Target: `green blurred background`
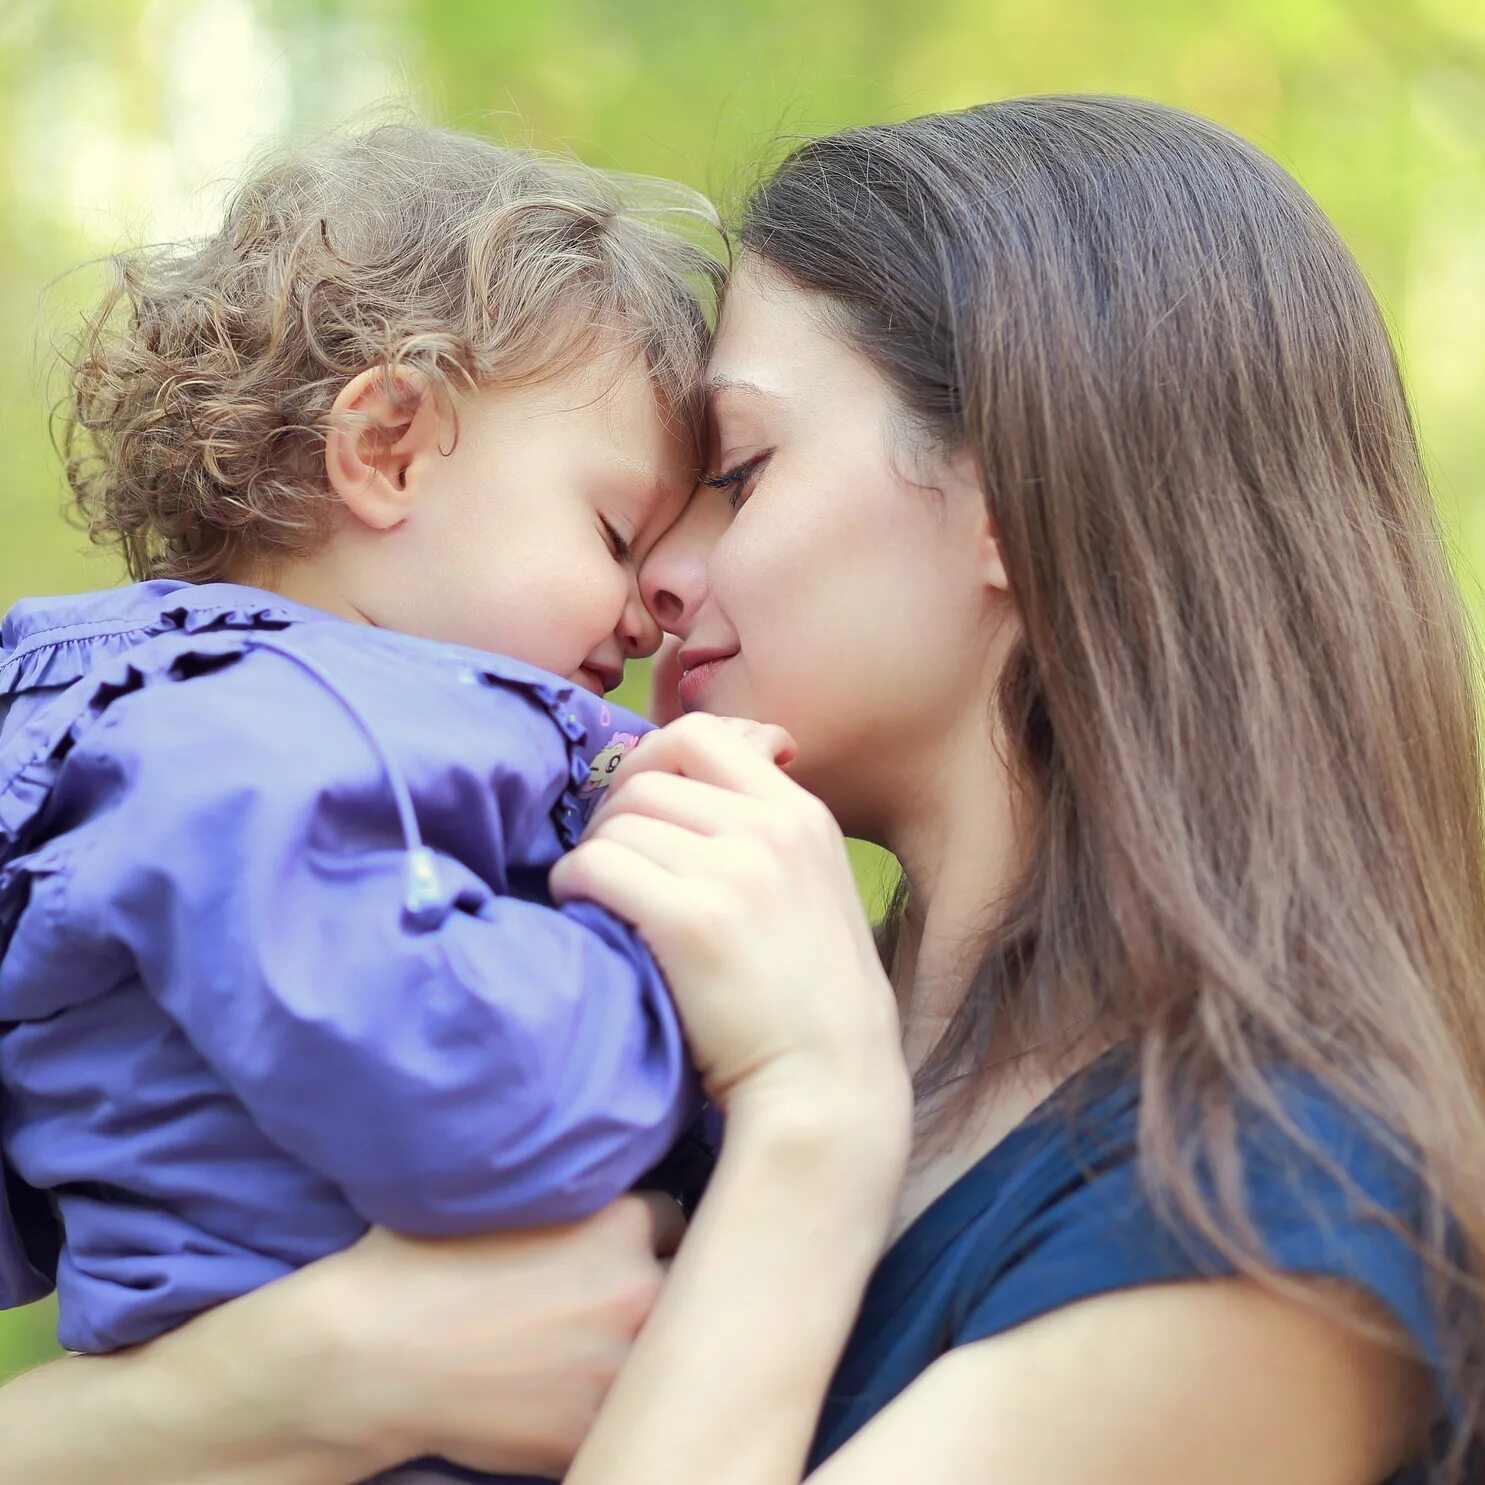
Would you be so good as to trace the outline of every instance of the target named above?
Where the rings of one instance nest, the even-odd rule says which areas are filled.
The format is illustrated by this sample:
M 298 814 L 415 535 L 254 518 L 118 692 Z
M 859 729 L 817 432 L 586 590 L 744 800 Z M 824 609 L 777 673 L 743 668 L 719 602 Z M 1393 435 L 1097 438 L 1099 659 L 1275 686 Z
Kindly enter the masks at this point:
M 62 517 L 63 491 L 47 430 L 47 357 L 37 351 L 43 289 L 67 268 L 126 243 L 187 235 L 208 227 L 235 169 L 257 145 L 390 105 L 511 140 L 571 148 L 595 164 L 677 177 L 732 202 L 783 135 L 904 117 L 1027 92 L 1108 91 L 1148 95 L 1213 116 L 1267 148 L 1312 191 L 1359 255 L 1396 329 L 1433 480 L 1472 605 L 1485 549 L 1485 4 L 1477 0 L 835 0 L 358 0 L 0 0 L 0 450 L 0 610 L 22 594 L 107 585 L 120 577 L 112 556 L 92 552 Z M 0 1376 L 51 1354 L 51 1308 L 0 1314 Z M 98 280 L 84 272 L 46 294 L 45 322 L 57 329 Z M 883 868 L 865 854 L 858 863 L 869 892 Z

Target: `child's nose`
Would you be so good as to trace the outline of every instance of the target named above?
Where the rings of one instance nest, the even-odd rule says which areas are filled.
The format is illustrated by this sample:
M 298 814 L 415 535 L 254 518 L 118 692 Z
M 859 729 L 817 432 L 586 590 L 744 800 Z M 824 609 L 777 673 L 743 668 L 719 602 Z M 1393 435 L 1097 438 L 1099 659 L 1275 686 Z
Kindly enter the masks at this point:
M 660 626 L 643 601 L 637 583 L 632 589 L 621 618 L 618 633 L 623 647 L 626 660 L 644 658 L 654 654 L 659 648 L 662 637 Z

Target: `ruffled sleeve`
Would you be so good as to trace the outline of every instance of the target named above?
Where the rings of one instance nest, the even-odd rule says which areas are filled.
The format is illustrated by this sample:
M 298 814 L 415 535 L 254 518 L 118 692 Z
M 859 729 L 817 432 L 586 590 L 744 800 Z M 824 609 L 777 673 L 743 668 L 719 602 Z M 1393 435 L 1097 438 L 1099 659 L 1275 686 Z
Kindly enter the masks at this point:
M 680 1030 L 655 964 L 633 933 L 591 904 L 557 910 L 528 896 L 537 885 L 503 880 L 504 834 L 528 830 L 533 791 L 508 760 L 544 746 L 569 795 L 570 739 L 513 687 L 468 687 L 459 713 L 418 718 L 471 767 L 433 781 L 418 802 L 429 833 L 409 899 L 409 861 L 384 763 L 343 705 L 288 659 L 227 644 L 171 652 L 168 670 L 151 675 L 147 650 L 133 650 L 113 681 L 100 680 L 65 741 L 7 796 L 29 849 L 8 867 L 25 900 L 0 966 L 0 998 L 20 1002 L 71 977 L 136 976 L 273 1141 L 337 1185 L 366 1220 L 413 1233 L 444 1234 L 573 1219 L 620 1195 L 670 1148 L 694 1107 L 694 1094 Z M 20 819 L 26 797 L 67 828 L 28 832 Z M 466 748 L 439 732 L 457 722 L 468 729 Z
M 196 634 L 226 630 L 277 631 L 303 619 L 312 612 L 255 590 L 228 585 L 210 585 L 198 588 L 179 583 L 161 582 L 137 585 L 136 592 L 153 594 L 157 599 L 125 617 L 108 610 L 91 619 L 85 612 L 71 615 L 54 627 L 26 627 L 11 635 L 17 616 L 24 617 L 25 603 L 18 604 L 7 617 L 6 632 L 0 646 L 0 697 L 20 695 L 33 691 L 58 691 L 159 635 L 170 633 Z

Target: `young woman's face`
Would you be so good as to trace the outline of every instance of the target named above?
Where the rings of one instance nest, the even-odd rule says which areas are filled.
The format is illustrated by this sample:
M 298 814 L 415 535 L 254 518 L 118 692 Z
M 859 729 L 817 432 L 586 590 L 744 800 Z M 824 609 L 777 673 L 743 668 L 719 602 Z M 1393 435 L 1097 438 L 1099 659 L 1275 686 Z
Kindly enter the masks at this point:
M 730 288 L 710 371 L 712 394 L 709 475 L 730 480 L 720 489 L 704 484 L 643 565 L 640 587 L 654 616 L 683 640 L 681 698 L 684 707 L 781 723 L 801 745 L 795 775 L 829 803 L 848 832 L 879 838 L 903 790 L 919 787 L 968 707 L 983 737 L 997 619 L 1006 609 L 983 498 L 967 462 L 914 452 L 890 388 L 871 363 L 828 330 L 815 299 L 763 265 L 745 263 Z

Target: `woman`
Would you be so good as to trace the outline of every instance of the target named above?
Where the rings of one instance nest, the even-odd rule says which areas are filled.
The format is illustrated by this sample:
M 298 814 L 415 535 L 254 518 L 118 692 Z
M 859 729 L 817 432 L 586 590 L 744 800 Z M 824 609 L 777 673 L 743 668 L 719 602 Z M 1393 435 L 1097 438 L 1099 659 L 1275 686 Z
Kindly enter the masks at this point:
M 785 1481 L 816 1480 L 1371 1481 L 1477 1436 L 1482 1317 L 1473 1287 L 1485 1217 L 1469 1176 L 1481 1153 L 1481 814 L 1470 655 L 1385 333 L 1357 270 L 1311 203 L 1270 163 L 1213 125 L 1122 100 L 1036 99 L 837 136 L 800 149 L 753 200 L 715 356 L 714 492 L 700 496 L 646 565 L 647 601 L 682 641 L 686 703 L 782 723 L 800 749 L 790 779 L 701 717 L 644 743 L 555 885 L 633 916 L 661 956 L 728 1136 L 711 1189 L 569 1481 Z M 352 1406 L 283 1414 L 290 1389 L 268 1387 L 232 1448 L 249 1464 L 278 1450 L 278 1481 L 344 1479 L 312 1446 L 370 1433 Z M 908 883 L 889 935 L 890 983 L 856 910 L 838 833 L 812 794 L 847 828 L 895 850 Z M 328 1370 L 367 1379 L 378 1400 L 434 1378 L 462 1397 L 447 1352 L 470 1353 L 464 1328 L 440 1333 L 436 1356 L 404 1356 L 405 1324 L 378 1315 L 378 1336 Z M 378 1258 L 373 1245 L 289 1280 L 278 1303 L 307 1313 Z M 449 1326 L 461 1279 L 418 1253 L 423 1288 L 386 1266 L 388 1291 Z M 486 1463 L 467 1437 L 393 1402 L 395 1441 Z M 71 1409 L 105 1385 L 74 1372 L 42 1382 Z M 196 1396 L 180 1433 L 198 1451 L 210 1411 Z M 199 1323 L 250 1333 L 231 1306 Z M 398 1458 L 385 1438 L 356 1467 Z

